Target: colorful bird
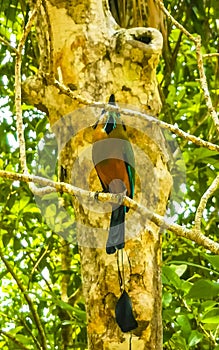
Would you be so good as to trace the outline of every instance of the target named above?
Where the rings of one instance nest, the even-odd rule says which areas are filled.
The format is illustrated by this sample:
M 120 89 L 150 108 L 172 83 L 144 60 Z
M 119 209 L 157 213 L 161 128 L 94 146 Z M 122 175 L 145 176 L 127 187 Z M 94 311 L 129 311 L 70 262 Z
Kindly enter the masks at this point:
M 132 198 L 134 194 L 135 174 L 135 163 L 133 150 L 126 131 L 126 127 L 117 111 L 107 111 L 103 110 L 100 117 L 93 127 L 94 131 L 93 140 L 92 157 L 95 168 L 103 188 L 104 192 L 117 193 L 123 193 Z M 112 211 L 109 234 L 106 246 L 106 252 L 109 254 L 113 254 L 118 249 L 122 249 L 125 244 L 125 213 L 128 212 L 128 208 L 122 205 L 118 205 L 112 204 Z M 112 93 L 109 100 L 109 104 L 115 105 L 115 97 Z

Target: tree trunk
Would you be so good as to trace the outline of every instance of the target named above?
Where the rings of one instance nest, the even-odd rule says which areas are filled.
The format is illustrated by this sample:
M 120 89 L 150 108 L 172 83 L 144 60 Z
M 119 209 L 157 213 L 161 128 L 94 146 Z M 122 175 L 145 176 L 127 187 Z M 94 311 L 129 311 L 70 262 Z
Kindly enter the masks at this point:
M 156 82 L 156 69 L 162 48 L 162 35 L 154 28 L 134 28 L 126 30 L 118 28 L 109 11 L 106 0 L 84 0 L 80 2 L 73 0 L 46 0 L 38 17 L 38 38 L 41 56 L 39 74 L 26 80 L 25 91 L 33 104 L 46 111 L 58 139 L 60 156 L 59 162 L 64 170 L 66 181 L 80 187 L 99 191 L 101 187 L 91 161 L 92 127 L 101 111 L 95 108 L 78 109 L 83 107 L 82 103 L 63 94 L 52 84 L 45 74 L 54 70 L 56 77 L 72 90 L 78 96 L 94 101 L 107 102 L 111 93 L 115 94 L 116 100 L 119 104 L 132 106 L 154 116 L 159 112 L 161 105 Z M 120 289 L 116 254 L 107 255 L 104 247 L 107 238 L 110 215 L 110 205 L 105 207 L 106 214 L 100 213 L 101 203 L 85 203 L 78 197 L 74 203 L 78 226 L 78 239 L 80 246 L 84 292 L 87 312 L 89 349 L 128 349 L 130 334 L 122 333 L 115 320 L 115 305 L 121 293 Z M 132 349 L 162 349 L 161 290 L 160 270 L 161 262 L 161 229 L 138 214 L 130 211 L 127 216 L 126 225 L 126 240 L 124 258 L 124 270 L 126 290 L 131 298 L 138 326 L 132 333 Z M 172 182 L 167 167 L 168 158 L 163 137 L 159 129 L 142 119 L 122 116 L 127 126 L 128 135 L 134 149 L 136 164 L 136 183 L 135 200 L 161 215 L 165 212 Z M 66 119 L 62 117 L 71 112 Z

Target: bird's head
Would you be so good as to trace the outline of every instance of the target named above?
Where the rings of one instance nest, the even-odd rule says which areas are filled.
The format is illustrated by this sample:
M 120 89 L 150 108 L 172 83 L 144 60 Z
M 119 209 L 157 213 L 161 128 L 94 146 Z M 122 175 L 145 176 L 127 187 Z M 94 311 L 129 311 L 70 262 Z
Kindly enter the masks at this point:
M 121 123 L 120 120 L 118 121 L 118 117 L 120 119 L 120 114 L 117 112 L 111 111 L 107 111 L 109 112 L 105 112 L 107 117 L 106 122 L 104 127 L 104 131 L 109 135 L 116 127 L 118 122 L 120 123 Z M 115 105 L 116 107 L 115 96 L 116 95 L 112 94 L 111 93 L 108 104 Z

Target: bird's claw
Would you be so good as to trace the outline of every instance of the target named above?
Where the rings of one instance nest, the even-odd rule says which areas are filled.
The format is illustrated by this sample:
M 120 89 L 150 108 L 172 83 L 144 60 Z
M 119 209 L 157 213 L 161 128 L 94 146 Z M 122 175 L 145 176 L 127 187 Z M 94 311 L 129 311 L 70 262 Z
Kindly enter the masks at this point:
M 99 193 L 101 192 L 97 191 L 96 191 L 94 195 L 94 199 L 97 201 L 98 201 Z

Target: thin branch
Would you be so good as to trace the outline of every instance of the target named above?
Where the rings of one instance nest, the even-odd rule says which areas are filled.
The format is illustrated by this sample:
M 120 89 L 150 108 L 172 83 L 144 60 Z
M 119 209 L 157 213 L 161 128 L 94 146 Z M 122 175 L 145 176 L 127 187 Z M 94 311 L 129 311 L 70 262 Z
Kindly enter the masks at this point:
M 53 82 L 52 82 L 54 86 L 58 88 L 60 91 L 61 92 L 71 98 L 78 101 L 78 102 L 83 104 L 86 105 L 94 106 L 98 107 L 103 108 L 105 104 L 103 103 L 93 102 L 95 101 L 90 100 L 87 98 L 81 96 L 77 94 L 77 95 L 68 87 L 59 81 L 55 79 L 54 80 Z M 51 78 L 47 76 L 49 75 L 45 75 L 45 77 L 46 79 Z
M 16 343 L 16 349 L 27 350 L 28 350 L 28 348 L 22 344 L 19 340 L 16 339 L 16 337 L 10 334 L 9 333 L 2 330 L 0 330 L 0 334 L 2 334 L 7 338 L 11 340 L 15 345 Z
M 24 129 L 22 112 L 21 89 L 21 75 L 22 55 L 23 49 L 29 33 L 36 17 L 38 11 L 41 5 L 41 0 L 38 0 L 33 11 L 31 13 L 28 21 L 23 32 L 23 34 L 19 42 L 18 47 L 16 51 L 15 70 L 15 99 L 16 121 L 16 126 L 19 144 L 21 168 L 24 173 L 28 174 L 28 170 L 26 158 L 26 149 L 24 133 Z M 34 184 L 30 184 L 30 188 L 32 191 L 36 190 Z
M 122 108 L 118 106 L 108 105 L 107 103 L 97 102 L 92 101 L 75 94 L 72 90 L 59 82 L 55 79 L 54 84 L 61 92 L 83 104 L 95 107 L 102 108 L 108 111 L 116 111 L 122 114 L 134 117 L 140 117 L 151 123 L 159 126 L 163 129 L 166 129 L 179 136 L 189 141 L 190 141 L 198 146 L 203 147 L 215 151 L 219 151 L 219 146 L 188 133 L 179 128 L 175 125 L 169 124 L 154 117 L 146 114 L 128 109 Z
M 70 245 L 68 244 L 64 244 L 66 243 L 62 237 L 61 242 L 61 251 L 60 249 L 61 257 L 61 265 L 62 271 L 66 272 L 62 274 L 61 283 L 61 300 L 69 304 L 68 289 L 71 278 L 71 273 L 70 275 L 71 267 L 71 252 Z M 71 325 L 70 324 L 68 325 L 62 325 L 61 328 L 62 339 L 63 345 L 66 349 L 71 346 L 72 340 L 72 335 L 73 329 Z M 71 317 L 68 312 L 67 310 L 62 310 L 62 311 L 59 315 L 61 322 L 63 319 L 68 319 Z
M 29 33 L 32 27 L 38 11 L 41 4 L 41 0 L 38 0 L 33 11 L 30 12 L 30 15 L 27 23 L 25 27 L 21 38 L 18 44 L 18 51 L 19 55 L 22 55 L 22 51 L 24 47 L 26 41 Z
M 191 41 L 195 43 L 196 48 L 197 64 L 199 72 L 201 88 L 202 88 L 206 104 L 209 113 L 213 121 L 218 132 L 219 132 L 219 120 L 216 112 L 213 106 L 210 95 L 207 82 L 206 76 L 204 71 L 203 58 L 202 54 L 201 53 L 201 37 L 199 36 L 195 37 L 190 33 L 177 21 L 174 18 L 168 11 L 160 0 L 156 0 L 159 6 L 162 10 L 175 26 L 183 32 Z
M 68 288 L 70 279 L 71 263 L 71 259 L 70 248 L 69 244 L 65 244 L 64 238 L 62 238 L 61 243 L 61 247 L 60 251 L 61 255 L 61 267 L 63 271 L 69 271 L 69 273 L 66 273 L 62 275 L 61 284 L 61 300 L 68 302 Z
M 47 286 L 49 291 L 52 293 L 53 290 L 46 278 L 43 276 L 42 271 L 39 267 L 38 264 L 36 268 L 39 273 L 40 273 L 41 277 L 44 281 Z M 31 254 L 28 254 L 29 257 L 32 262 L 34 263 L 34 260 L 31 256 Z M 30 278 L 29 277 L 28 288 L 29 289 L 30 282 Z M 32 272 L 31 273 L 32 275 Z
M 26 293 L 26 290 L 24 286 L 16 274 L 14 270 L 11 266 L 9 262 L 6 260 L 1 251 L 0 252 L 0 256 L 7 269 L 7 270 L 12 276 L 16 282 L 19 289 L 22 293 L 29 307 L 39 333 L 39 337 L 41 341 L 42 350 L 46 350 L 47 348 L 47 342 L 45 332 L 38 313 L 31 298 L 30 298 L 29 294 Z
M 40 263 L 45 256 L 45 254 L 46 256 L 49 250 L 49 248 L 47 245 L 46 249 L 44 249 L 42 253 L 34 265 L 30 274 L 29 279 L 28 288 L 29 290 L 29 285 L 35 271 L 36 270 L 38 270 L 38 267 Z
M 48 9 L 47 2 L 44 0 L 42 0 L 42 5 L 44 9 L 45 15 L 45 17 L 46 23 L 48 27 L 48 33 L 49 51 L 49 70 L 50 78 L 53 79 L 54 79 L 55 75 L 54 70 L 54 54 L 53 39 L 53 35 L 51 23 L 50 18 L 48 11 Z
M 197 209 L 195 217 L 195 226 L 197 230 L 200 230 L 201 228 L 201 221 L 205 207 L 206 207 L 207 202 L 209 199 L 219 187 L 219 175 L 217 175 L 217 176 L 214 180 L 210 186 L 206 191 L 201 198 L 200 202 Z
M 27 183 L 34 182 L 32 183 L 38 184 L 42 186 L 45 186 L 46 190 L 46 192 L 44 192 L 42 188 L 42 194 L 47 193 L 59 191 L 57 192 L 64 192 L 68 193 L 73 196 L 78 195 L 82 196 L 83 197 L 87 197 L 88 194 L 91 193 L 91 198 L 94 198 L 93 193 L 68 184 L 63 182 L 55 182 L 51 180 L 41 177 L 28 174 L 15 173 L 2 170 L 0 170 L 0 177 L 7 179 L 14 180 L 23 181 Z
M 21 74 L 22 54 L 23 48 L 36 16 L 38 8 L 40 5 L 41 1 L 38 0 L 38 1 L 35 8 L 31 14 L 27 23 L 20 41 L 19 42 L 16 54 L 15 67 L 15 98 L 16 120 L 16 125 L 19 143 L 21 168 L 24 173 L 28 173 L 28 171 L 26 159 L 26 151 L 24 133 L 24 129 L 22 115 L 21 91 Z
M 195 43 L 196 43 L 196 38 L 190 33 L 176 20 L 175 19 L 169 12 L 165 7 L 162 1 L 158 0 L 155 0 L 159 6 L 166 16 L 170 19 L 172 23 L 184 33 L 189 39 Z
M 201 38 L 199 35 L 196 40 L 196 47 L 197 63 L 199 71 L 200 77 L 200 81 L 201 85 L 204 95 L 205 100 L 209 113 L 211 116 L 214 122 L 216 128 L 219 134 L 219 120 L 216 112 L 213 106 L 208 87 L 208 85 L 206 77 L 204 70 L 203 59 L 201 52 Z
M 3 318 L 7 319 L 11 322 L 16 323 L 14 324 L 18 323 L 19 325 L 18 320 L 21 323 L 26 330 L 27 332 L 33 340 L 36 345 L 37 349 L 42 350 L 41 346 L 39 342 L 35 336 L 32 331 L 27 324 L 24 318 L 23 318 L 19 316 L 16 318 L 7 316 L 9 315 L 2 312 L 0 312 L 0 316 Z M 0 333 L 1 335 L 1 331 L 0 329 Z M 5 334 L 9 334 L 7 333 L 5 332 Z M 3 332 L 4 334 L 4 331 Z
M 11 45 L 11 43 L 1 36 L 0 37 L 0 42 L 6 46 L 13 52 L 17 55 L 18 54 L 18 50 L 14 47 Z
M 81 297 L 82 293 L 82 286 L 80 286 L 73 294 L 69 296 L 68 301 L 70 305 L 74 306 L 79 298 Z
M 32 329 L 30 329 L 25 320 L 26 319 L 24 319 L 20 317 L 19 318 L 20 323 L 24 326 L 27 332 L 33 340 L 38 350 L 41 350 L 42 349 L 40 344 L 38 340 L 34 334 L 33 335 Z
M 211 53 L 207 54 L 203 54 L 202 57 L 205 58 L 219 57 L 219 53 Z
M 146 208 L 128 197 L 124 197 L 124 199 L 122 203 L 123 204 L 137 211 L 143 215 L 157 225 L 163 229 L 166 229 L 172 232 L 178 236 L 180 236 L 190 240 L 193 241 L 199 245 L 204 247 L 212 252 L 216 254 L 219 254 L 219 243 L 215 242 L 202 234 L 202 233 L 194 228 L 190 229 L 188 229 L 177 224 L 172 224 L 167 221 L 169 220 L 157 214 L 152 212 Z
M 217 243 L 205 236 L 198 230 L 196 228 L 188 229 L 177 224 L 170 224 L 167 219 L 159 215 L 152 212 L 143 206 L 128 197 L 118 194 L 102 193 L 98 193 L 98 199 L 102 202 L 108 202 L 126 205 L 139 213 L 153 222 L 158 226 L 163 229 L 167 229 L 179 236 L 186 238 L 193 241 L 209 250 L 215 254 L 219 254 L 219 243 Z M 0 177 L 2 177 L 13 180 L 18 180 L 26 182 L 34 182 L 43 186 L 49 186 L 51 190 L 56 191 L 66 192 L 79 198 L 84 198 L 92 200 L 96 200 L 97 193 L 84 190 L 62 182 L 57 182 L 36 176 L 24 174 L 13 173 L 1 170 L 0 171 Z
M 169 124 L 165 122 L 143 113 L 130 111 L 131 110 L 120 109 L 121 113 L 132 116 L 139 116 L 150 122 L 159 126 L 164 129 L 168 130 L 177 135 L 193 143 L 198 146 L 206 148 L 213 151 L 219 151 L 219 146 L 210 142 L 204 140 L 200 138 L 186 132 L 179 128 L 175 125 Z

